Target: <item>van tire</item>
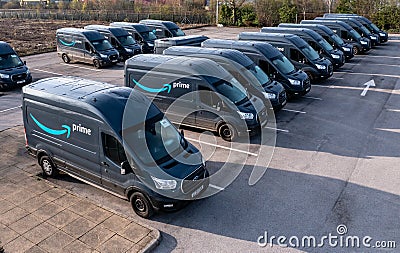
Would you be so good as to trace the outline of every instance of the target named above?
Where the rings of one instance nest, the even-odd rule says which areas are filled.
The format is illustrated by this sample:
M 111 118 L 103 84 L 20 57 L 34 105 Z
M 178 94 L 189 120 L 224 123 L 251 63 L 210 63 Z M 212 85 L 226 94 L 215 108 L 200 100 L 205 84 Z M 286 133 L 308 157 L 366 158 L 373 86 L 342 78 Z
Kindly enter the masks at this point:
M 224 141 L 230 141 L 228 142 L 234 141 L 237 137 L 237 132 L 235 128 L 231 125 L 228 123 L 224 123 L 220 125 L 218 129 L 218 133 L 222 139 L 226 140 Z
M 354 55 L 358 55 L 359 53 L 358 47 L 357 46 L 353 46 L 353 53 Z
M 131 195 L 130 200 L 131 204 L 133 209 L 137 215 L 143 218 L 149 218 L 154 214 L 154 210 L 153 207 L 148 199 L 145 195 L 140 192 L 135 192 Z
M 68 63 L 66 64 L 70 63 L 70 59 L 67 54 L 63 54 L 62 57 L 62 61 L 63 59 L 64 63 Z
M 58 170 L 57 169 L 51 160 L 48 156 L 45 155 L 41 157 L 39 163 L 41 167 L 43 172 L 43 176 L 46 177 L 54 177 L 58 174 Z
M 94 61 L 93 59 L 93 64 L 96 69 L 102 68 L 101 67 L 101 65 L 99 60 L 95 59 Z

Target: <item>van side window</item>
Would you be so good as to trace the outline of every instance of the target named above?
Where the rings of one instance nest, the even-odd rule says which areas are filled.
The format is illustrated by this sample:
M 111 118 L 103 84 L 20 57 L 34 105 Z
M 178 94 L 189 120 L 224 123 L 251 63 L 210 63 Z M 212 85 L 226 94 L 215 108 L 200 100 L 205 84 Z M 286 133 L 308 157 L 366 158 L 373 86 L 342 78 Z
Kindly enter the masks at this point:
M 140 36 L 138 35 L 140 34 L 134 33 L 134 37 L 136 41 L 141 42 L 142 40 Z
M 264 60 L 260 60 L 259 63 L 259 67 L 266 73 L 271 77 L 272 76 L 277 74 L 278 73 L 274 67 L 272 66 L 271 65 L 271 64 Z
M 349 33 L 347 31 L 343 30 L 342 29 L 341 36 L 342 34 L 342 38 L 344 38 L 348 40 L 351 40 L 352 39 L 350 35 L 349 37 Z
M 88 42 L 85 42 L 85 48 L 88 52 L 93 53 L 94 53 L 94 51 L 91 46 Z
M 115 48 L 117 45 L 117 40 L 113 37 L 111 37 L 111 45 Z
M 201 85 L 198 85 L 198 90 L 200 91 L 199 95 L 200 97 L 200 101 L 204 104 L 208 105 L 209 106 L 216 107 L 218 102 L 221 101 L 221 100 L 215 92 L 209 88 Z
M 103 133 L 102 134 L 102 140 L 104 155 L 116 164 L 119 165 L 123 162 L 127 160 L 123 146 L 120 143 L 117 139 L 110 135 Z
M 306 61 L 305 57 L 304 56 L 301 52 L 296 49 L 291 48 L 290 51 L 290 58 L 295 61 L 302 63 L 305 63 Z

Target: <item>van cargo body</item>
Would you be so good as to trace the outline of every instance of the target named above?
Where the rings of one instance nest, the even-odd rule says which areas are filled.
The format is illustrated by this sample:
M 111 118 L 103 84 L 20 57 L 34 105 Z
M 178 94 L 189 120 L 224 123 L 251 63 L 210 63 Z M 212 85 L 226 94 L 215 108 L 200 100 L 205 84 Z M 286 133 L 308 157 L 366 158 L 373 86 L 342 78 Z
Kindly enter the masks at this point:
M 154 51 L 154 42 L 157 38 L 155 34 L 151 31 L 150 31 L 148 27 L 142 24 L 137 23 L 123 22 L 112 22 L 109 26 L 115 27 L 119 27 L 125 29 L 141 46 L 142 53 L 153 53 Z
M 210 38 L 206 37 L 208 36 L 200 35 L 187 35 L 189 36 L 185 36 L 169 38 L 159 39 L 155 41 L 155 47 L 154 52 L 157 54 L 163 54 L 163 51 L 168 48 L 172 46 L 195 46 L 200 47 L 202 42 Z
M 57 30 L 56 34 L 57 44 L 57 53 L 65 63 L 70 63 L 71 61 L 78 62 L 82 62 L 92 64 L 97 68 L 110 65 L 117 64 L 119 57 L 119 53 L 108 41 L 103 35 L 96 31 L 74 28 L 62 28 Z
M 150 216 L 153 210 L 176 210 L 185 202 L 178 200 L 185 196 L 189 199 L 196 199 L 208 186 L 208 174 L 199 151 L 185 140 L 159 109 L 143 95 L 129 88 L 72 77 L 60 77 L 43 79 L 23 88 L 23 97 L 22 109 L 27 148 L 38 160 L 46 176 L 53 176 L 58 171 L 63 171 L 71 176 L 119 197 L 130 200 L 133 208 L 138 215 L 146 218 Z M 161 124 L 174 137 L 167 140 L 179 144 L 172 158 L 164 148 L 163 135 L 153 128 Z M 158 188 L 156 183 L 173 177 L 174 183 L 163 189 Z M 149 153 L 145 153 L 146 148 L 133 137 L 139 135 L 146 139 Z M 125 109 L 130 116 L 128 123 L 123 119 Z M 147 138 L 147 131 L 151 131 L 150 135 L 151 143 Z M 140 126 L 147 130 L 141 130 L 136 130 L 136 126 Z M 190 156 L 192 162 L 187 164 L 182 161 L 189 161 Z M 192 175 L 196 175 L 197 179 L 193 180 Z M 132 142 L 137 144 L 132 147 Z
M 124 61 L 129 58 L 137 54 L 141 53 L 141 48 L 132 36 L 125 30 L 123 28 L 106 26 L 102 25 L 89 25 L 84 27 L 85 29 L 98 31 L 100 33 L 109 41 L 114 48 L 118 50 L 120 57 L 119 61 Z
M 306 73 L 301 70 L 295 68 L 295 66 L 283 54 L 270 44 L 265 42 L 251 41 L 222 40 L 220 39 L 210 39 L 202 42 L 202 47 L 209 48 L 217 48 L 234 49 L 240 51 L 246 55 L 268 75 L 274 80 L 281 83 L 284 87 L 288 96 L 299 96 L 304 95 L 310 91 L 311 87 L 310 81 Z
M 371 46 L 371 44 L 370 40 L 366 38 L 362 38 L 360 34 L 354 30 L 351 26 L 342 21 L 320 20 L 303 20 L 302 19 L 301 24 L 319 24 L 324 25 L 328 27 L 340 37 L 345 41 L 350 43 L 355 41 L 353 49 L 355 55 L 359 54 L 360 53 L 365 53 L 370 50 Z
M 293 34 L 298 36 L 308 43 L 315 51 L 319 53 L 321 57 L 324 57 L 331 61 L 331 62 L 336 69 L 344 65 L 345 61 L 345 58 L 343 54 L 340 50 L 335 50 L 324 38 L 314 31 L 310 29 L 304 28 L 294 28 L 272 27 L 265 27 L 261 29 L 261 32 L 270 33 L 286 33 Z
M 362 24 L 373 33 L 378 34 L 379 34 L 381 44 L 388 41 L 388 33 L 384 31 L 379 28 L 372 22 L 368 19 L 362 16 L 355 14 L 347 14 L 341 13 L 343 14 L 335 13 L 326 13 L 325 12 L 324 17 L 349 17 L 357 19 Z
M 183 46 L 174 46 L 164 50 L 164 55 L 196 57 L 201 58 L 206 58 L 214 61 L 226 69 L 233 76 L 252 94 L 262 99 L 266 107 L 268 108 L 272 105 L 275 110 L 279 110 L 287 103 L 285 89 L 279 82 L 273 81 L 249 58 L 239 51 L 232 49 L 214 49 Z
M 125 62 L 125 86 L 133 87 L 146 94 L 174 123 L 217 132 L 224 140 L 231 141 L 240 136 L 256 135 L 267 123 L 267 109 L 260 98 L 247 93 L 246 89 L 228 72 L 220 65 L 209 59 L 170 56 L 162 55 L 139 55 L 131 58 Z
M 361 23 L 357 20 L 353 18 L 343 17 L 328 18 L 324 17 L 318 17 L 314 19 L 317 20 L 335 20 L 342 21 L 349 25 L 363 37 L 369 39 L 371 42 L 371 46 L 375 46 L 379 44 L 380 42 L 379 34 L 372 33 Z
M 329 28 L 328 27 L 324 25 L 314 24 L 300 24 L 286 23 L 282 23 L 277 27 L 299 28 L 305 28 L 310 29 L 316 32 L 320 35 L 329 43 L 335 48 L 340 50 L 343 52 L 346 59 L 350 59 L 354 57 L 353 50 L 353 46 L 350 44 L 346 43 L 335 33 Z
M 309 77 L 311 81 L 325 80 L 333 75 L 333 64 L 327 59 L 321 58 L 317 52 L 305 41 L 296 35 L 288 34 L 265 33 L 259 32 L 243 32 L 239 34 L 239 40 L 248 40 L 265 41 L 276 47 L 280 51 L 288 58 L 290 59 L 296 68 L 302 69 Z
M 185 34 L 174 22 L 168 21 L 159 20 L 145 19 L 146 20 L 142 20 L 138 23 L 145 25 L 156 35 L 158 39 L 164 38 L 175 37 L 185 36 Z
M 31 83 L 32 81 L 32 77 L 30 72 L 28 68 L 25 64 L 19 57 L 12 47 L 6 42 L 0 41 L 0 91 L 9 89 Z

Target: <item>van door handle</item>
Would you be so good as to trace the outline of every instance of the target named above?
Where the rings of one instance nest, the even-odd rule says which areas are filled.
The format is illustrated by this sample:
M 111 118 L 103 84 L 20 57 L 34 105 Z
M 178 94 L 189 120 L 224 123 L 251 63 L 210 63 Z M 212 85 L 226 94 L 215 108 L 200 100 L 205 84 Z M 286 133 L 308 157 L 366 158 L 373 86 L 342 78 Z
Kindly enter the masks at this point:
M 108 163 L 104 161 L 100 163 L 102 164 L 101 165 L 108 167 L 109 167 Z

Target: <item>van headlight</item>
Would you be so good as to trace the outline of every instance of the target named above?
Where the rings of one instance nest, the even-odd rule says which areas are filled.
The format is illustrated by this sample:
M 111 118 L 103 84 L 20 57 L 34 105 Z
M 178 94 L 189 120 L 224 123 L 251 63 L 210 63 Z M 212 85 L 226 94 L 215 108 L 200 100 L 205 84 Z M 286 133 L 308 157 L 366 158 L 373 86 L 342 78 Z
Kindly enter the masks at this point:
M 206 161 L 202 155 L 202 164 L 205 168 L 206 166 Z
M 363 45 L 367 45 L 368 43 L 365 41 L 364 41 L 359 42 Z
M 378 37 L 374 36 L 369 37 L 373 40 L 377 40 L 377 38 Z
M 11 76 L 10 75 L 6 74 L 1 74 L 0 72 L 0 78 L 5 79 L 7 79 Z
M 288 78 L 290 79 L 288 79 L 291 84 L 294 85 L 301 85 L 301 81 L 292 79 Z
M 335 54 L 331 54 L 332 58 L 335 59 L 339 59 L 340 57 L 340 56 Z
M 158 189 L 167 190 L 171 190 L 175 189 L 177 185 L 177 181 L 175 180 L 169 180 L 161 179 L 151 176 L 151 177 L 154 182 L 156 188 Z
M 101 58 L 107 58 L 107 55 L 101 54 L 99 54 Z
M 379 35 L 383 37 L 386 36 L 384 33 L 379 33 Z
M 237 111 L 241 119 L 247 120 L 251 120 L 254 119 L 254 115 L 251 113 L 247 113 L 239 111 Z
M 27 69 L 26 74 L 29 75 L 31 73 L 29 69 Z
M 346 47 L 342 47 L 343 50 L 347 52 L 351 51 L 351 49 Z
M 321 70 L 325 70 L 326 68 L 326 66 L 324 65 L 319 64 L 315 64 L 317 68 Z
M 265 98 L 270 99 L 276 99 L 276 94 L 264 92 L 263 91 Z
M 126 52 L 131 53 L 133 52 L 133 50 L 129 48 L 125 48 Z

